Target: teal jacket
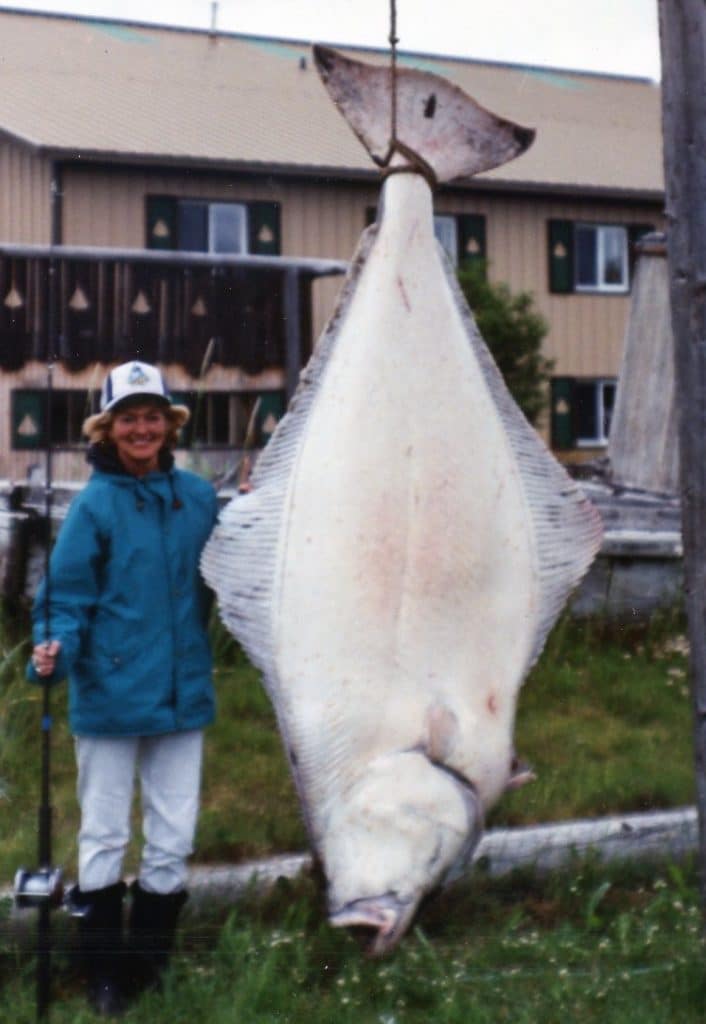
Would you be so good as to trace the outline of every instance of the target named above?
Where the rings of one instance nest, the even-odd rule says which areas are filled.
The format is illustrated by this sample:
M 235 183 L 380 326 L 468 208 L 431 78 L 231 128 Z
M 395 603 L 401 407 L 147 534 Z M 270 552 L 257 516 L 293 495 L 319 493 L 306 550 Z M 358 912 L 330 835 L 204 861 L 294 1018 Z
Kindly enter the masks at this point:
M 217 517 L 217 501 L 212 485 L 193 474 L 171 468 L 138 478 L 121 471 L 119 462 L 101 459 L 86 486 L 73 501 L 59 533 L 50 561 L 49 590 L 50 637 L 61 641 L 61 650 L 51 682 L 69 678 L 69 719 L 75 735 L 145 736 L 204 727 L 214 716 L 211 653 L 206 629 L 211 597 L 199 573 L 199 557 Z M 46 634 L 46 579 L 39 589 L 33 607 L 34 643 L 44 642 Z M 42 681 L 29 663 L 28 679 Z

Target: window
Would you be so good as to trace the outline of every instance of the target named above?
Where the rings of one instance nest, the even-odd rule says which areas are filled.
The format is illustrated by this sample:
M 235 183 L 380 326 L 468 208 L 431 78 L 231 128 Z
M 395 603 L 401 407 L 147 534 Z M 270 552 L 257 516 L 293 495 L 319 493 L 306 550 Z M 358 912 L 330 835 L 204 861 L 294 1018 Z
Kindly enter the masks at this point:
M 603 446 L 607 444 L 612 416 L 616 389 L 616 380 L 601 379 L 589 381 L 577 381 L 575 386 L 576 420 L 576 441 L 578 446 Z
M 283 390 L 251 392 L 201 391 L 172 392 L 173 400 L 190 408 L 192 417 L 181 432 L 180 447 L 208 447 L 261 448 L 266 444 L 285 410 L 285 398 Z
M 188 406 L 192 417 L 180 433 L 179 447 L 264 447 L 285 411 L 286 403 L 284 390 L 255 392 L 197 391 L 171 392 L 173 402 Z M 85 418 L 98 410 L 99 392 L 82 389 L 53 389 L 51 403 L 52 433 L 51 442 L 53 446 L 64 447 L 83 446 L 87 441 L 80 431 Z M 11 400 L 12 448 L 16 450 L 44 450 L 47 445 L 47 396 L 46 389 L 13 389 Z
M 250 253 L 260 255 L 278 255 L 280 251 L 280 209 L 278 203 L 266 201 L 223 202 L 197 198 L 183 198 L 172 196 L 148 196 L 146 200 L 146 243 L 148 248 L 156 249 L 229 254 Z
M 626 294 L 629 290 L 632 265 L 634 264 L 636 244 L 643 235 L 653 230 L 653 226 L 645 224 L 599 224 L 558 220 L 549 220 L 548 225 L 548 257 L 549 285 L 551 293 L 575 293 Z
M 486 239 L 485 216 L 477 214 L 444 214 L 434 215 L 434 233 L 449 257 L 453 267 L 486 263 Z
M 576 447 L 604 447 L 608 441 L 615 399 L 617 382 L 615 378 L 580 379 L 568 378 L 554 378 L 551 382 L 551 422 L 552 446 L 556 449 L 570 449 Z
M 628 287 L 628 242 L 626 228 L 619 226 L 607 226 L 576 224 L 574 234 L 574 246 L 575 286 L 577 291 L 612 291 L 625 292 Z
M 47 438 L 47 393 L 45 389 L 17 389 L 12 392 L 11 402 L 12 410 L 12 449 L 44 449 L 50 439 L 53 446 L 79 446 L 86 442 L 80 429 L 86 417 L 98 409 L 98 392 L 81 389 L 53 389 L 51 396 L 51 439 Z
M 177 202 L 178 217 L 177 228 L 178 248 L 184 251 L 232 254 L 239 254 L 248 252 L 247 209 L 246 204 L 236 203 L 221 203 L 186 200 Z
M 485 216 L 478 214 L 442 214 L 434 214 L 434 232 L 454 267 L 478 263 L 484 264 L 486 259 L 486 233 Z M 369 206 L 366 210 L 366 226 L 376 221 L 376 209 Z
M 457 218 L 452 215 L 434 215 L 434 233 L 437 239 L 441 244 L 447 254 L 452 265 L 456 266 L 459 258 L 458 243 Z

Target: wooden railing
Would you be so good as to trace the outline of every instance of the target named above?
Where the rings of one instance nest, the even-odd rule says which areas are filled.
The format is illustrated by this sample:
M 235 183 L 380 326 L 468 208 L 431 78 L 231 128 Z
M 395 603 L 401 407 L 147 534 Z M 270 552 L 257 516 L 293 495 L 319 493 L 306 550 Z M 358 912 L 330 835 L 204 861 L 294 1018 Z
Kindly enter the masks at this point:
M 269 367 L 285 367 L 289 393 L 309 352 L 311 328 L 311 279 L 345 272 L 346 264 L 341 261 L 252 256 L 231 256 L 140 250 L 0 245 L 0 370 L 17 370 L 30 360 L 57 359 L 73 372 L 95 362 L 110 363 L 135 358 L 166 364 L 179 363 L 197 377 L 207 349 L 212 363 L 240 368 L 254 375 Z

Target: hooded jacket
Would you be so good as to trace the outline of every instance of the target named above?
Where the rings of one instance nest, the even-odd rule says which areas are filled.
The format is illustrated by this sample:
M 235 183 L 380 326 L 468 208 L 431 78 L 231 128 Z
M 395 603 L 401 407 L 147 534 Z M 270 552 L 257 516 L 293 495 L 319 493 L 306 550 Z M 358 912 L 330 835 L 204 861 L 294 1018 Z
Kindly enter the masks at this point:
M 199 558 L 217 517 L 217 498 L 211 485 L 194 474 L 173 468 L 173 459 L 166 453 L 159 470 L 138 478 L 126 472 L 112 451 L 96 444 L 88 455 L 95 469 L 87 485 L 73 501 L 58 536 L 49 565 L 49 636 L 62 642 L 51 683 L 69 677 L 69 720 L 75 735 L 145 736 L 204 727 L 214 716 L 214 703 L 207 624 L 211 596 L 199 574 Z M 35 644 L 46 639 L 46 579 L 38 590 L 33 609 Z M 42 681 L 30 663 L 27 677 L 36 682 Z

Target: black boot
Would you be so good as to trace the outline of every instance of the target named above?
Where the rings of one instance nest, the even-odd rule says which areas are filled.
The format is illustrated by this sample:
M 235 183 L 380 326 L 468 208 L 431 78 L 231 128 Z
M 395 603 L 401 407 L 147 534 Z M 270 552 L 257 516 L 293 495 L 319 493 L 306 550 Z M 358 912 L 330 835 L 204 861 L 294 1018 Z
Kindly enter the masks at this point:
M 121 1016 L 127 1007 L 122 978 L 124 955 L 122 908 L 126 888 L 125 883 L 120 882 L 102 889 L 83 892 L 77 885 L 70 895 L 69 909 L 78 920 L 80 956 L 86 979 L 88 1000 L 97 1014 L 107 1016 Z
M 168 965 L 174 944 L 177 921 L 181 909 L 189 896 L 185 890 L 169 894 L 152 893 L 142 889 L 137 881 L 131 885 L 132 900 L 129 918 L 129 942 L 132 953 L 131 962 L 132 976 L 131 980 L 133 991 L 160 988 L 162 976 Z

